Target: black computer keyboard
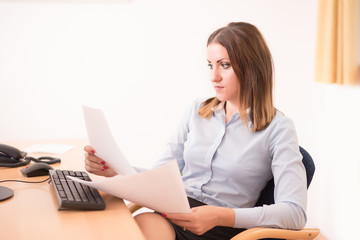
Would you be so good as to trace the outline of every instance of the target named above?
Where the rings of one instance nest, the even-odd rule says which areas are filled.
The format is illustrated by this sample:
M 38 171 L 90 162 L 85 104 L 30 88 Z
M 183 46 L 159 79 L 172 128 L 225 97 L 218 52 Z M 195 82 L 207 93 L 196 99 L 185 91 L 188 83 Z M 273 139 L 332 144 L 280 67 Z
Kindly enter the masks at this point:
M 92 181 L 88 175 L 85 171 L 79 171 L 57 170 L 49 170 L 49 174 L 51 179 L 51 182 L 55 191 L 56 196 L 59 203 L 59 207 L 58 210 L 65 209 L 72 209 L 97 210 L 101 210 L 105 209 L 106 205 L 102 198 L 97 189 L 92 188 L 77 182 L 75 182 L 65 176 L 70 176 L 77 177 L 83 180 L 88 181 Z

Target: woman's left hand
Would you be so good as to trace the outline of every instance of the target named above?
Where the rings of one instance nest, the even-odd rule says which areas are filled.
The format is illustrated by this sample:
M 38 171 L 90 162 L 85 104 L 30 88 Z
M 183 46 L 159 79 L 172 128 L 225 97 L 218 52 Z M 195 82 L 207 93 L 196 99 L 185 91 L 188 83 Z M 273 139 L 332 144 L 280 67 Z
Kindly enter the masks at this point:
M 195 207 L 191 209 L 191 213 L 169 213 L 161 214 L 165 217 L 170 221 L 180 226 L 189 231 L 193 232 L 194 234 L 201 235 L 208 231 L 216 226 L 226 226 L 233 227 L 235 220 L 235 213 L 233 209 L 207 205 L 203 206 Z

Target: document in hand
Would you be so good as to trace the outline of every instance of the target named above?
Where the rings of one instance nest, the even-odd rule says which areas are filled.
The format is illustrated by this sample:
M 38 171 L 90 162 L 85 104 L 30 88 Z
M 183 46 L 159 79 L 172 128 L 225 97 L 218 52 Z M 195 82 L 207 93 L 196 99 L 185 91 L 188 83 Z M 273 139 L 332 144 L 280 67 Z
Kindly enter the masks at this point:
M 130 165 L 121 151 L 113 137 L 102 110 L 83 106 L 85 121 L 90 145 L 96 149 L 97 156 L 104 159 L 119 175 L 109 178 L 105 178 L 89 182 L 75 178 L 69 177 L 73 180 L 108 193 L 117 197 L 125 199 L 132 202 L 159 212 L 170 213 L 189 213 L 190 209 L 178 166 L 176 160 L 170 162 L 159 167 L 139 173 Z
M 83 105 L 83 110 L 86 127 L 88 138 L 90 144 L 96 151 L 96 155 L 101 158 L 105 160 L 107 164 L 118 174 L 123 175 L 127 175 L 136 174 L 137 172 L 128 162 L 124 155 L 118 146 L 110 130 L 110 128 L 107 122 L 104 114 L 101 109 L 91 108 Z

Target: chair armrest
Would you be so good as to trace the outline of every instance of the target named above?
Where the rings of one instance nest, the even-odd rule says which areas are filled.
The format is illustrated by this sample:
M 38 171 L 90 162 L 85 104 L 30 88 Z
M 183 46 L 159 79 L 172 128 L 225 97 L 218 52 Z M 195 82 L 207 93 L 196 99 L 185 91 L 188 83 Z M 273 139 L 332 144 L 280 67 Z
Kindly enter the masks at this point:
M 142 208 L 143 207 L 134 203 L 131 202 L 127 204 L 127 207 L 131 213 L 133 213 Z
M 263 228 L 258 227 L 254 228 L 248 229 L 240 233 L 231 239 L 232 240 L 255 240 L 265 238 L 272 238 L 291 239 L 295 240 L 296 239 L 300 240 L 299 239 L 303 240 L 308 239 L 314 239 L 320 233 L 320 229 L 313 229 L 307 228 L 300 230 L 290 230 L 271 228 Z

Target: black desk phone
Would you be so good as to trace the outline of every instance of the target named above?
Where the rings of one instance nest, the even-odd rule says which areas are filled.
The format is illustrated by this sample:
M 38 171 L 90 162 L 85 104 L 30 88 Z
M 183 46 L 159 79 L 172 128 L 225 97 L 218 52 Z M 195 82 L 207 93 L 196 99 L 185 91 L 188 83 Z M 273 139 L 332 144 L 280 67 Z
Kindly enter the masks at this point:
M 16 148 L 8 145 L 2 144 L 0 144 L 0 167 L 13 167 L 22 166 L 27 164 L 32 160 L 28 159 L 25 159 L 27 153 L 23 152 Z
M 0 144 L 0 167 L 15 167 L 27 165 L 30 161 L 48 163 L 46 164 L 51 164 L 62 161 L 58 158 L 48 157 L 44 157 L 36 158 L 27 156 L 27 153 L 20 150 L 14 147 L 8 145 L 2 144 Z

